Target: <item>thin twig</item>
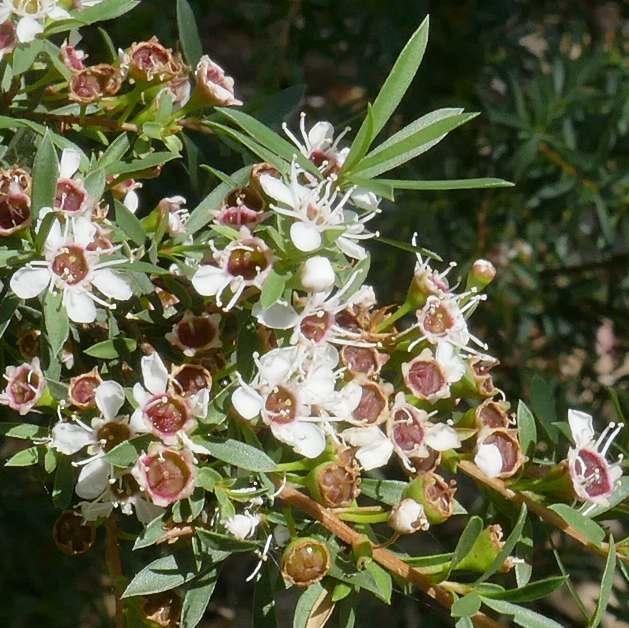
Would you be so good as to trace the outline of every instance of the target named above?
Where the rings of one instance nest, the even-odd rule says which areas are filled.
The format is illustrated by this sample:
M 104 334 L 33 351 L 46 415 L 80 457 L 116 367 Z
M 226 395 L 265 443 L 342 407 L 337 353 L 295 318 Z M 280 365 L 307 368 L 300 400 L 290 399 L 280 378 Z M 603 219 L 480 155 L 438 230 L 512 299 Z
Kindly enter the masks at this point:
M 115 599 L 115 624 L 116 628 L 125 628 L 123 605 L 121 597 L 122 592 L 120 587 L 121 579 L 123 575 L 122 565 L 118 541 L 118 528 L 116 519 L 113 513 L 108 519 L 105 525 L 106 531 L 106 563 L 111 577 L 113 581 L 113 591 Z
M 15 116 L 37 121 L 48 122 L 52 122 L 60 124 L 79 124 L 83 126 L 94 126 L 119 131 L 127 131 L 137 133 L 140 128 L 135 124 L 125 122 L 121 123 L 106 116 L 98 115 L 88 115 L 84 116 L 65 114 L 57 114 L 42 112 L 14 111 Z
M 328 530 L 341 540 L 349 545 L 353 545 L 364 541 L 365 537 L 337 518 L 333 513 L 291 486 L 285 486 L 279 495 L 281 500 L 302 511 L 318 521 Z M 429 578 L 416 569 L 406 563 L 390 551 L 372 544 L 372 555 L 374 560 L 393 574 L 411 583 L 446 609 L 451 608 L 453 601 L 453 596 L 444 588 L 431 582 Z M 474 625 L 483 628 L 499 628 L 500 624 L 483 613 L 477 612 L 472 618 Z
M 460 461 L 457 468 L 481 484 L 497 492 L 507 500 L 519 505 L 525 503 L 528 509 L 536 514 L 545 522 L 553 526 L 584 546 L 590 551 L 603 556 L 607 556 L 609 549 L 608 543 L 594 544 L 582 533 L 574 528 L 556 513 L 543 505 L 527 494 L 508 488 L 500 479 L 487 477 L 476 465 L 469 461 Z M 629 560 L 629 557 L 618 555 L 623 560 Z

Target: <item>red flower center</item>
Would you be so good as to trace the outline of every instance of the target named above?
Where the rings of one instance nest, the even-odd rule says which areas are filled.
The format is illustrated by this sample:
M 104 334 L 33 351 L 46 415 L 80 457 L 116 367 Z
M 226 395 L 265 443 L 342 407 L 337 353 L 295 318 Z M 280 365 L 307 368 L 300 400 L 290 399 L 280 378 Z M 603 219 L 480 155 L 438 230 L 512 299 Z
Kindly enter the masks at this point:
M 321 310 L 311 315 L 304 317 L 300 324 L 301 333 L 308 339 L 316 343 L 318 343 L 322 341 L 334 323 L 334 316 L 332 313 Z
M 147 406 L 145 412 L 149 419 L 155 430 L 163 434 L 174 434 L 182 428 L 189 418 L 187 406 L 183 400 L 170 395 L 162 395 L 154 398 Z
M 131 61 L 134 66 L 139 69 L 146 72 L 150 71 L 161 66 L 166 66 L 169 61 L 169 52 L 161 46 L 153 43 L 145 43 L 137 46 L 132 55 Z
M 367 423 L 373 423 L 377 421 L 386 406 L 386 399 L 376 383 L 366 383 L 362 385 L 362 392 L 360 402 L 352 414 L 353 419 Z
M 104 424 L 97 432 L 97 438 L 100 442 L 102 447 L 105 451 L 109 451 L 119 444 L 129 439 L 131 433 L 129 428 L 126 424 L 116 421 L 112 421 Z
M 8 231 L 13 231 L 26 225 L 30 219 L 31 215 L 28 196 L 21 194 L 8 194 L 0 196 L 0 229 Z
M 577 460 L 582 464 L 581 474 L 585 479 L 585 490 L 590 497 L 595 497 L 607 494 L 612 491 L 612 484 L 608 469 L 608 465 L 604 458 L 595 452 L 587 449 L 579 449 Z
M 428 397 L 438 392 L 444 386 L 446 382 L 442 372 L 436 361 L 432 360 L 428 361 L 420 360 L 415 360 L 411 365 L 408 371 L 407 378 L 409 387 L 417 396 Z
M 345 346 L 342 350 L 341 354 L 344 362 L 351 371 L 355 373 L 362 373 L 368 375 L 372 375 L 376 373 L 381 369 L 377 357 L 377 353 L 374 348 L 366 347 Z
M 247 248 L 237 248 L 231 252 L 227 265 L 228 272 L 233 276 L 239 276 L 247 280 L 253 280 L 262 271 L 268 267 L 269 262 L 265 254 L 257 244 L 247 244 Z
M 164 498 L 175 498 L 187 485 L 191 477 L 191 471 L 183 458 L 175 451 L 167 450 L 144 461 L 147 468 L 146 474 L 148 486 L 154 493 Z
M 179 385 L 181 394 L 187 396 L 192 395 L 204 389 L 210 389 L 212 384 L 211 376 L 207 370 L 200 365 L 188 364 L 179 369 L 174 378 L 175 382 Z
M 82 247 L 74 245 L 70 245 L 62 248 L 54 258 L 52 264 L 52 271 L 66 283 L 70 285 L 75 285 L 85 279 L 89 271 L 89 265 Z
M 503 432 L 494 432 L 483 441 L 483 444 L 493 445 L 499 449 L 502 460 L 502 464 L 501 473 L 506 473 L 512 471 L 517 463 L 518 459 L 518 445 L 509 435 Z
M 76 404 L 82 406 L 95 406 L 95 390 L 101 382 L 100 379 L 92 375 L 84 375 L 78 377 L 71 382 L 69 394 L 70 399 Z
M 270 420 L 275 423 L 282 424 L 287 424 L 291 422 L 296 418 L 297 410 L 297 402 L 295 397 L 291 391 L 281 386 L 278 386 L 272 390 L 265 400 L 265 409 Z
M 509 425 L 509 420 L 506 413 L 497 403 L 492 401 L 479 407 L 478 416 L 483 426 L 493 428 L 501 427 L 505 428 Z
M 59 210 L 74 213 L 81 211 L 88 196 L 82 186 L 70 179 L 62 179 L 57 182 L 55 202 L 55 208 Z
M 423 326 L 425 330 L 433 334 L 443 334 L 453 326 L 454 322 L 449 312 L 443 304 L 432 305 L 426 313 L 423 322 Z
M 425 432 L 421 422 L 416 419 L 410 411 L 403 409 L 398 409 L 395 413 L 394 418 L 393 437 L 396 444 L 404 451 L 411 451 L 423 443 Z
M 217 329 L 211 320 L 202 316 L 193 316 L 185 319 L 178 323 L 176 329 L 178 338 L 184 346 L 198 349 L 206 346 L 214 340 L 217 334 Z

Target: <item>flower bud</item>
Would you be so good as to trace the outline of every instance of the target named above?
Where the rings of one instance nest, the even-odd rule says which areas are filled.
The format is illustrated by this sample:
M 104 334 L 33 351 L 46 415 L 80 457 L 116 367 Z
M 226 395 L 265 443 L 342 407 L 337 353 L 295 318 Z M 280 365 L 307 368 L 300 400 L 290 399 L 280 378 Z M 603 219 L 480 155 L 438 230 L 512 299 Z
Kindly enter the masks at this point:
M 492 564 L 504 546 L 502 539 L 503 533 L 500 524 L 493 524 L 484 529 L 476 539 L 471 549 L 461 562 L 456 565 L 457 570 L 471 571 L 482 573 L 486 571 Z M 502 571 L 507 571 L 513 566 L 513 562 L 508 557 L 503 566 Z
M 359 488 L 360 478 L 359 471 L 353 460 L 346 464 L 340 460 L 326 462 L 314 467 L 305 481 L 311 495 L 320 503 L 326 507 L 333 508 L 348 506 L 357 498 L 360 492 Z
M 331 565 L 331 555 L 325 543 L 312 537 L 295 538 L 285 549 L 282 557 L 281 570 L 283 577 L 289 584 L 301 587 L 306 587 L 319 581 L 327 575 Z
M 83 554 L 89 551 L 94 544 L 96 534 L 94 525 L 85 521 L 81 515 L 74 511 L 64 511 L 57 519 L 53 526 L 53 538 L 55 543 L 59 550 L 68 555 L 75 556 Z
M 467 280 L 466 291 L 473 290 L 481 291 L 492 282 L 496 274 L 496 270 L 494 266 L 490 261 L 483 259 L 477 259 L 473 264 L 468 274 Z
M 234 97 L 234 81 L 232 77 L 226 75 L 221 67 L 215 63 L 205 54 L 200 59 L 195 72 L 198 93 L 204 101 L 211 105 L 218 106 L 238 106 L 244 104 L 239 100 Z
M 507 478 L 516 474 L 527 459 L 523 454 L 518 438 L 517 430 L 501 428 L 482 430 L 477 438 L 476 451 L 474 462 L 488 477 L 501 478 Z
M 411 498 L 405 498 L 391 510 L 388 522 L 389 526 L 399 534 L 412 534 L 418 531 L 426 531 L 429 527 L 429 522 L 425 515 L 423 505 Z
M 97 101 L 106 96 L 113 96 L 119 91 L 122 84 L 122 76 L 120 70 L 109 64 L 100 64 L 87 67 L 79 71 L 72 76 L 69 83 L 69 99 L 77 102 L 87 104 Z
M 331 263 L 327 257 L 319 256 L 312 256 L 302 264 L 300 275 L 301 283 L 305 290 L 312 292 L 323 292 L 329 290 L 334 285 L 336 277 L 334 270 Z
M 132 471 L 132 472 L 139 485 L 145 492 L 148 497 L 155 505 L 165 507 L 177 501 L 190 496 L 193 492 L 197 471 L 192 454 L 186 449 L 180 450 L 168 449 L 163 444 L 153 443 L 146 454 L 141 455 Z
M 17 343 L 18 348 L 23 358 L 30 360 L 39 355 L 40 349 L 40 342 L 41 330 L 32 328 L 21 329 L 18 334 Z
M 151 595 L 144 598 L 141 606 L 143 617 L 149 625 L 161 628 L 176 628 L 179 624 L 182 605 L 181 599 L 177 594 L 172 591 L 165 592 Z
M 25 170 L 18 166 L 11 166 L 9 169 L 0 169 L 0 194 L 8 194 L 13 190 L 17 189 L 30 197 L 32 186 L 32 176 Z
M 445 522 L 452 514 L 454 505 L 455 482 L 448 484 L 442 477 L 435 473 L 431 472 L 418 477 L 411 481 L 403 494 L 404 497 L 409 497 L 423 505 L 425 514 L 429 522 L 434 525 Z
M 499 364 L 498 360 L 490 356 L 485 355 L 481 356 L 473 355 L 465 359 L 466 372 L 462 379 L 452 386 L 453 395 L 457 396 L 477 398 L 486 398 L 495 396 L 499 391 L 495 386 L 490 371 Z
M 70 379 L 68 394 L 69 401 L 74 406 L 83 409 L 92 409 L 96 407 L 95 400 L 95 389 L 103 382 L 96 367 L 94 367 L 91 371 L 74 377 Z

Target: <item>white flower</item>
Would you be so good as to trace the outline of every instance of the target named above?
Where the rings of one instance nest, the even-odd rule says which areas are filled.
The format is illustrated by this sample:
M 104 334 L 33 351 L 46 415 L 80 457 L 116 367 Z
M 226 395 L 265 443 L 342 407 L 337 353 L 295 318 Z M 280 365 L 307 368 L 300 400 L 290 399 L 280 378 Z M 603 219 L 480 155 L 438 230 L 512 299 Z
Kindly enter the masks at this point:
M 78 323 L 92 323 L 96 318 L 96 303 L 112 308 L 116 307 L 94 294 L 93 287 L 109 298 L 119 300 L 129 300 L 133 294 L 129 285 L 120 274 L 108 268 L 127 260 L 99 262 L 99 253 L 88 249 L 95 233 L 95 226 L 83 216 L 66 222 L 64 234 L 60 222 L 54 219 L 44 246 L 45 260 L 30 262 L 16 271 L 10 281 L 11 288 L 16 295 L 24 300 L 34 298 L 46 290 L 60 289 L 63 294 L 62 302 L 71 321 Z
M 388 522 L 389 526 L 393 528 L 398 534 L 412 534 L 418 531 L 426 531 L 429 527 L 429 523 L 424 512 L 423 505 L 411 498 L 405 498 L 391 510 Z
M 328 290 L 334 286 L 336 276 L 331 263 L 327 257 L 319 256 L 313 256 L 306 260 L 301 267 L 300 278 L 302 286 L 309 292 L 323 292 Z
M 90 426 L 78 421 L 59 421 L 52 429 L 51 447 L 66 455 L 71 455 L 88 446 L 88 458 L 77 463 L 81 468 L 75 489 L 78 497 L 91 500 L 99 497 L 109 485 L 109 479 L 112 472 L 112 465 L 105 459 L 105 454 L 116 446 L 134 436 L 127 416 L 117 416 L 125 401 L 124 389 L 115 381 L 104 381 L 95 389 L 95 401 L 101 415 L 93 419 Z
M 382 431 L 379 427 L 375 426 L 349 428 L 342 431 L 340 435 L 343 440 L 353 447 L 357 447 L 355 457 L 358 461 L 364 470 L 369 470 L 386 465 L 394 449 L 393 443 Z
M 272 255 L 271 251 L 264 241 L 259 238 L 252 236 L 247 228 L 241 227 L 239 240 L 231 241 L 223 251 L 214 250 L 214 260 L 217 265 L 201 265 L 192 278 L 192 283 L 196 291 L 203 296 L 215 296 L 218 307 L 222 307 L 222 294 L 229 287 L 233 296 L 223 308 L 226 312 L 235 305 L 245 288 L 250 286 L 261 287 L 272 268 Z
M 606 459 L 606 455 L 614 439 L 622 429 L 623 424 L 609 423 L 596 441 L 591 416 L 583 412 L 570 409 L 568 413 L 568 419 L 575 446 L 569 449 L 568 454 L 569 472 L 575 492 L 580 499 L 596 504 L 607 505 L 610 497 L 616 488 L 622 475 L 621 456 L 617 462 L 609 463 Z
M 313 188 L 301 184 L 300 179 L 303 172 L 293 162 L 288 183 L 268 174 L 261 174 L 260 183 L 265 193 L 277 202 L 270 207 L 277 213 L 295 219 L 290 228 L 290 239 L 298 250 L 305 252 L 313 252 L 321 247 L 324 233 L 329 230 L 334 230 L 337 235 L 335 245 L 350 258 L 363 259 L 366 255 L 364 248 L 355 241 L 371 238 L 377 235 L 365 231 L 364 223 L 375 216 L 376 211 L 369 212 L 359 218 L 355 212 L 343 210 L 352 193 L 351 189 L 342 195 L 333 179 L 326 179 Z
M 0 404 L 4 404 L 17 411 L 22 415 L 27 414 L 37 403 L 41 398 L 46 386 L 46 381 L 40 366 L 39 358 L 34 358 L 30 363 L 24 363 L 17 367 L 8 365 L 3 376 L 7 383 L 5 390 L 0 395 Z
M 81 179 L 75 175 L 79 168 L 81 160 L 81 154 L 78 150 L 71 148 L 67 148 L 62 151 L 59 167 L 59 177 L 56 186 L 54 209 L 72 217 L 83 215 L 89 215 L 93 208 L 93 201 L 89 196 Z M 40 213 L 40 218 L 44 217 Z
M 219 326 L 220 316 L 217 314 L 211 314 L 204 313 L 198 316 L 193 314 L 191 311 L 186 311 L 180 321 L 174 324 L 171 331 L 166 334 L 166 339 L 174 346 L 178 348 L 188 357 L 193 357 L 198 354 L 206 352 L 211 349 L 222 346 L 219 333 Z
M 260 521 L 260 516 L 246 513 L 244 514 L 236 514 L 224 522 L 225 527 L 236 539 L 243 540 L 252 537 L 254 534 Z
M 225 106 L 239 106 L 244 103 L 235 97 L 234 92 L 234 82 L 233 78 L 225 74 L 223 69 L 206 55 L 200 58 L 195 71 L 195 76 L 197 83 L 197 87 L 206 100 L 212 105 Z
M 166 219 L 168 227 L 168 234 L 172 237 L 186 233 L 186 224 L 190 216 L 189 212 L 185 206 L 186 200 L 183 196 L 177 195 L 176 196 L 163 198 L 158 204 L 157 208 Z
M 27 43 L 31 41 L 44 30 L 44 22 L 47 20 L 57 20 L 70 18 L 70 14 L 64 9 L 58 6 L 57 0 L 2 0 L 0 3 L 0 22 L 4 22 L 12 15 L 18 16 L 17 29 L 18 40 L 22 43 Z

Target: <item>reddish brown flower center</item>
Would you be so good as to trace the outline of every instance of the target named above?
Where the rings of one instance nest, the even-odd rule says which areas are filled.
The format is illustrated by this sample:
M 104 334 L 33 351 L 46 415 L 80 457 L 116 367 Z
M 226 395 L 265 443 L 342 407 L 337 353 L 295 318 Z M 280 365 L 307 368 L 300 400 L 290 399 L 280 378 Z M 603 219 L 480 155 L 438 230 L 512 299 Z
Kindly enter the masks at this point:
M 8 231 L 12 231 L 25 226 L 29 221 L 31 217 L 29 198 L 23 194 L 8 194 L 0 196 L 0 229 Z
M 393 438 L 396 444 L 404 451 L 411 451 L 423 443 L 425 431 L 420 421 L 409 411 L 405 409 L 398 409 L 395 413 L 394 417 Z
M 83 248 L 75 245 L 68 245 L 59 250 L 52 263 L 52 271 L 66 283 L 70 285 L 75 285 L 85 279 L 90 269 Z
M 16 43 L 16 33 L 15 28 L 11 20 L 7 20 L 0 24 L 0 50 L 5 50 L 14 47 Z
M 64 511 L 55 522 L 53 528 L 53 538 L 58 548 L 63 552 L 70 555 L 77 555 L 82 554 L 90 550 L 94 543 L 95 539 L 95 529 L 93 525 L 85 522 L 80 515 L 72 511 Z
M 176 328 L 177 336 L 184 346 L 197 349 L 207 346 L 214 340 L 217 334 L 217 329 L 213 322 L 208 318 L 201 316 L 193 316 L 185 319 L 178 323 Z
M 579 469 L 580 473 L 585 479 L 585 490 L 590 497 L 595 497 L 607 494 L 612 491 L 612 482 L 608 470 L 608 466 L 604 458 L 595 452 L 587 449 L 579 449 L 577 459 L 582 465 Z
M 442 334 L 444 333 L 453 326 L 454 322 L 449 312 L 443 304 L 438 304 L 429 308 L 423 320 L 424 329 L 429 332 L 435 334 Z
M 218 224 L 240 226 L 256 225 L 260 220 L 260 213 L 243 205 L 241 206 L 233 206 L 225 208 L 218 214 L 217 218 Z
M 437 362 L 433 360 L 416 360 L 411 363 L 407 376 L 408 386 L 417 396 L 424 397 L 428 397 L 435 394 L 442 389 L 446 382 L 442 372 Z
M 212 384 L 211 376 L 206 369 L 199 365 L 190 364 L 184 366 L 174 375 L 174 379 L 180 389 L 180 394 L 187 396 L 192 395 L 204 389 L 210 389 Z
M 248 244 L 246 248 L 237 248 L 231 252 L 227 265 L 228 272 L 233 276 L 239 276 L 247 280 L 251 280 L 255 279 L 257 275 L 268 267 L 269 263 L 265 254 L 257 244 Z
M 289 547 L 289 554 L 285 558 L 283 566 L 285 574 L 297 585 L 305 585 L 319 580 L 327 573 L 329 566 L 329 554 L 321 543 L 310 541 L 304 541 L 295 545 L 291 550 Z
M 156 430 L 163 434 L 174 434 L 184 426 L 188 419 L 188 410 L 184 400 L 171 395 L 164 394 L 153 399 L 146 407 L 145 412 L 151 423 Z
M 59 210 L 74 213 L 81 211 L 84 207 L 85 202 L 87 198 L 87 194 L 83 187 L 70 179 L 60 179 L 57 184 L 55 202 L 55 208 Z
M 348 469 L 335 463 L 330 463 L 318 474 L 319 491 L 326 507 L 340 507 L 349 503 L 355 496 L 355 488 L 356 486 L 354 474 Z
M 167 66 L 170 60 L 170 56 L 168 51 L 160 45 L 154 43 L 146 42 L 138 45 L 132 53 L 131 62 L 135 67 L 144 72 L 150 72 L 158 68 Z
M 367 423 L 373 423 L 377 421 L 386 406 L 386 399 L 377 384 L 373 383 L 366 383 L 362 385 L 362 392 L 360 402 L 352 414 L 353 419 Z
M 119 444 L 129 439 L 131 433 L 128 425 L 117 421 L 112 421 L 104 424 L 97 432 L 97 438 L 105 451 L 109 451 Z
M 94 100 L 100 98 L 102 95 L 101 83 L 97 77 L 87 68 L 82 70 L 72 77 L 70 85 L 71 93 L 77 98 L 83 100 Z
M 279 385 L 273 389 L 266 399 L 265 404 L 265 409 L 269 420 L 275 423 L 284 424 L 290 423 L 296 418 L 297 412 L 297 402 L 295 397 L 291 391 Z
M 146 473 L 148 486 L 155 493 L 164 498 L 175 498 L 187 485 L 191 477 L 191 471 L 183 458 L 175 451 L 167 450 L 144 461 L 147 468 Z
M 90 374 L 86 375 L 80 376 L 71 381 L 69 393 L 69 396 L 73 403 L 85 407 L 89 406 L 94 407 L 95 403 L 95 389 L 99 386 L 101 382 L 100 378 Z
M 300 324 L 301 333 L 308 339 L 317 343 L 322 341 L 334 323 L 334 316 L 332 313 L 322 310 L 320 310 L 314 314 L 304 317 Z
M 39 375 L 27 365 L 20 367 L 8 385 L 13 400 L 18 404 L 26 404 L 30 403 L 36 399 L 41 381 Z
M 483 444 L 489 445 L 493 445 L 498 448 L 502 459 L 502 464 L 501 473 L 506 473 L 512 471 L 517 463 L 519 447 L 518 443 L 509 435 L 503 432 L 494 432 L 483 441 Z
M 444 514 L 448 514 L 451 512 L 453 500 L 452 492 L 449 486 L 444 480 L 436 475 L 432 475 L 430 479 L 426 483 L 425 493 L 426 497 L 435 508 Z
M 344 347 L 341 352 L 341 356 L 345 365 L 354 373 L 362 373 L 370 376 L 378 372 L 380 368 L 377 351 L 371 347 L 358 347 L 349 345 Z
M 486 427 L 495 428 L 501 427 L 505 428 L 508 427 L 509 421 L 507 414 L 498 403 L 491 401 L 480 406 L 477 412 L 477 415 L 482 425 Z

